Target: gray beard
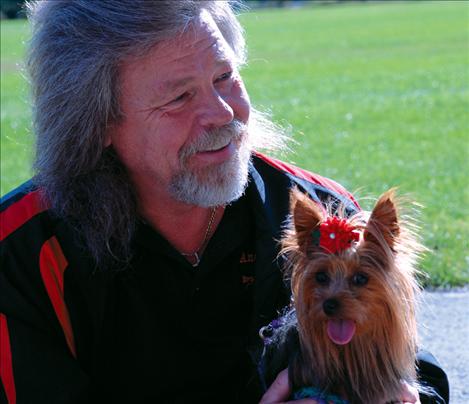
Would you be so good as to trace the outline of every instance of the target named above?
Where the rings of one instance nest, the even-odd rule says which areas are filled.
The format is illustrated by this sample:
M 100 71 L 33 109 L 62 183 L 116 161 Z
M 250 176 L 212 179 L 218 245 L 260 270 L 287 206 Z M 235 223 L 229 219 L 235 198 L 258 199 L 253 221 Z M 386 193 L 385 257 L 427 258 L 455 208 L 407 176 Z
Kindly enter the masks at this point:
M 243 195 L 248 183 L 249 162 L 252 154 L 252 147 L 249 141 L 247 126 L 239 120 L 235 120 L 229 124 L 203 134 L 193 143 L 183 148 L 179 156 L 181 169 L 172 179 L 169 188 L 170 192 L 176 200 L 189 204 L 205 207 L 224 205 L 236 200 Z M 206 167 L 202 169 L 190 170 L 187 165 L 188 158 L 198 151 L 220 148 L 229 143 L 229 140 L 239 145 L 239 149 L 231 159 L 219 165 Z

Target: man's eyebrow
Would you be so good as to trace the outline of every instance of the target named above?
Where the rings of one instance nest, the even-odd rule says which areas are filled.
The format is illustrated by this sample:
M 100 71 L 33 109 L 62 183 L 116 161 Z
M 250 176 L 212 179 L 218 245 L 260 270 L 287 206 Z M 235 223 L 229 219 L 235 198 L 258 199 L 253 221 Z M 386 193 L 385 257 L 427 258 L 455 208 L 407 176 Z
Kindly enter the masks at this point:
M 185 77 L 173 80 L 169 80 L 160 84 L 158 87 L 158 94 L 154 98 L 155 102 L 163 98 L 168 94 L 172 94 L 177 93 L 177 91 L 185 86 L 190 83 L 196 80 L 196 77 L 192 76 Z M 232 61 L 228 58 L 224 58 L 216 61 L 216 66 L 219 67 L 223 66 L 232 65 Z

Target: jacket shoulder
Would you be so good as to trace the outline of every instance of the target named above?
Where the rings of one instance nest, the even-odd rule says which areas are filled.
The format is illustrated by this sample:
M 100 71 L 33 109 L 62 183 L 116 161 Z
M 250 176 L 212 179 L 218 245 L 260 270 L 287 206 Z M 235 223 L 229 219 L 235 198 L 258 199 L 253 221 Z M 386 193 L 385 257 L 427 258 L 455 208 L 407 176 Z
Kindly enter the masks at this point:
M 343 203 L 348 206 L 353 210 L 361 210 L 360 206 L 351 193 L 345 189 L 342 185 L 335 181 L 317 174 L 308 171 L 277 159 L 272 158 L 260 153 L 256 153 L 254 159 L 255 168 L 269 170 L 273 176 L 278 175 L 287 176 L 293 184 L 301 187 L 315 199 L 324 202 L 330 197 Z
M 7 238 L 25 225 L 38 215 L 48 210 L 49 207 L 40 189 L 30 180 L 12 191 L 3 197 L 0 204 L 0 216 L 1 220 L 0 239 L 2 241 Z

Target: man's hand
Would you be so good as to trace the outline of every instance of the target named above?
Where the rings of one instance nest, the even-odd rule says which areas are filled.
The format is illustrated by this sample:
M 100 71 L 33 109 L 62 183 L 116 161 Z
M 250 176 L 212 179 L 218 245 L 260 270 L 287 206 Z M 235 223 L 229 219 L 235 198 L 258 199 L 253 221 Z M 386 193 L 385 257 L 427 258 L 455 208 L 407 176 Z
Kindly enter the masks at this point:
M 291 393 L 288 377 L 288 369 L 285 369 L 279 373 L 275 380 L 270 387 L 263 396 L 259 404 L 287 404 L 291 403 L 298 404 L 318 404 L 316 400 L 310 399 L 303 399 L 295 401 L 286 401 L 289 397 Z
M 400 399 L 403 404 L 421 404 L 419 397 L 418 389 L 404 381 L 401 381 L 401 388 Z
M 294 401 L 287 401 L 291 393 L 288 377 L 288 369 L 285 369 L 280 372 L 275 380 L 263 396 L 259 404 L 318 404 L 316 400 L 310 399 L 305 399 Z M 411 404 L 421 404 L 418 391 L 416 387 L 412 386 L 403 380 L 401 383 L 401 391 L 399 401 L 393 401 L 394 403 Z
M 419 397 L 418 389 L 404 381 L 401 381 L 401 390 L 398 398 L 391 401 L 385 401 L 387 402 L 382 404 L 421 404 Z

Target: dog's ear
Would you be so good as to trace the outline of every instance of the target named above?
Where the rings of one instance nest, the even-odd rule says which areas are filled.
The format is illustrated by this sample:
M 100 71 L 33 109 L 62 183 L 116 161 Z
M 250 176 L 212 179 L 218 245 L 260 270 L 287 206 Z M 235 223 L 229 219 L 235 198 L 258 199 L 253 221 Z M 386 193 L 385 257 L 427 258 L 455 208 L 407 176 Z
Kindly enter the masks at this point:
M 296 188 L 293 188 L 290 194 L 290 210 L 292 217 L 296 235 L 297 243 L 300 248 L 306 248 L 312 239 L 312 233 L 315 228 L 319 226 L 324 219 L 324 216 L 320 206 L 303 193 Z
M 364 237 L 365 241 L 372 242 L 382 246 L 383 241 L 393 250 L 396 240 L 400 233 L 399 219 L 396 198 L 396 189 L 391 189 L 383 194 L 379 199 L 374 208 L 369 219 L 364 232 Z

